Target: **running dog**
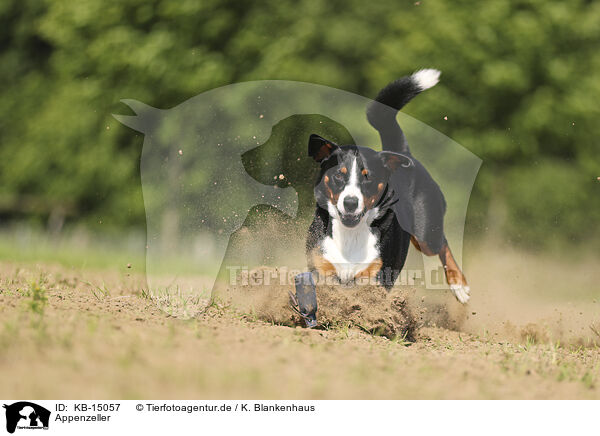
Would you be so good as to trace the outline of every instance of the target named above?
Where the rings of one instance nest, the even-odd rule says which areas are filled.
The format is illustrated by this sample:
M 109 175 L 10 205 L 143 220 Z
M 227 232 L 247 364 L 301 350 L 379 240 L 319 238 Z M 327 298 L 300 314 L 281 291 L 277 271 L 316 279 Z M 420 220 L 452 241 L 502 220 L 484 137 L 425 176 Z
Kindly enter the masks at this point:
M 332 276 L 342 285 L 352 285 L 360 278 L 371 278 L 389 290 L 393 286 L 405 262 L 410 242 L 420 251 L 429 256 L 438 255 L 445 270 L 447 282 L 459 302 L 466 303 L 470 296 L 470 289 L 464 276 L 453 256 L 444 234 L 443 225 L 446 203 L 440 188 L 422 164 L 411 155 L 407 141 L 396 119 L 398 111 L 416 95 L 438 83 L 440 72 L 433 69 L 424 69 L 392 82 L 382 89 L 367 110 L 369 123 L 380 133 L 383 151 L 377 152 L 371 148 L 353 145 L 340 145 L 314 134 L 309 138 L 308 153 L 321 167 L 314 189 L 317 204 L 313 220 L 308 232 L 307 243 L 308 266 L 310 270 L 324 276 Z

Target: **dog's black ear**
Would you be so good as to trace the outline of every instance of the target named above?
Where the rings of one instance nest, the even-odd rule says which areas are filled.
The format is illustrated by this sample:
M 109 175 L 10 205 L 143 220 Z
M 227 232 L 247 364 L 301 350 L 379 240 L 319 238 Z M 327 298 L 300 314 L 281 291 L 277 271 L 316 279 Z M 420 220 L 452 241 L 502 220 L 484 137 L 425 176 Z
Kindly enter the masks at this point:
M 331 141 L 325 139 L 315 134 L 311 134 L 309 139 L 308 150 L 308 155 L 313 158 L 316 162 L 320 162 L 329 157 L 334 150 L 338 148 L 337 144 Z
M 407 168 L 414 167 L 414 162 L 412 158 L 404 154 L 386 151 L 384 151 L 379 153 L 380 156 L 385 167 L 392 171 L 396 170 L 398 168 Z

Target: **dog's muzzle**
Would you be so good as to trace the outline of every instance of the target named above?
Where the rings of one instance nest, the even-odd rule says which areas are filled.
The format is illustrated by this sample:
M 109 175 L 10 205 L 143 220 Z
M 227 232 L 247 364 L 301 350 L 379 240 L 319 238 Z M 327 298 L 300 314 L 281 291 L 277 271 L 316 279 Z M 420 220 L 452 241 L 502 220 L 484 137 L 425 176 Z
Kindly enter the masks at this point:
M 347 227 L 354 227 L 359 224 L 364 215 L 364 211 L 358 214 L 350 213 L 352 214 L 344 214 L 340 212 L 340 219 L 343 225 Z

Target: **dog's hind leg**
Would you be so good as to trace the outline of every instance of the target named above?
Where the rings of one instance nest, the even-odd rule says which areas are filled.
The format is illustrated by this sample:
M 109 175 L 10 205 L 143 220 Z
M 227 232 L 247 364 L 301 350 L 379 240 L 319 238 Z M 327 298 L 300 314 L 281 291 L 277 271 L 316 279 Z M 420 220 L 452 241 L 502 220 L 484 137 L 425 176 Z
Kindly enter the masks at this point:
M 431 256 L 438 255 L 444 268 L 447 281 L 451 289 L 458 301 L 464 304 L 470 299 L 470 288 L 467 283 L 466 279 L 453 256 L 449 246 L 445 238 L 440 250 L 437 252 L 433 250 L 424 242 L 419 241 L 413 236 L 411 236 L 411 241 L 416 248 L 427 256 Z
M 466 279 L 453 256 L 447 241 L 445 241 L 439 254 L 440 259 L 444 268 L 448 284 L 458 300 L 459 301 L 464 304 L 470 299 L 470 288 L 467 283 Z

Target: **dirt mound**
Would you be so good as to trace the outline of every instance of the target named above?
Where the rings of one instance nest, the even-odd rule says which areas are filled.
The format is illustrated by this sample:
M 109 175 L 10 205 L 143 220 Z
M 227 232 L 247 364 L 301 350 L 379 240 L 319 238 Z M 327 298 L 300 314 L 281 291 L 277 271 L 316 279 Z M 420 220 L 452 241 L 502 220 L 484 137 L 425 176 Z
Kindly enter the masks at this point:
M 410 341 L 414 340 L 417 327 L 417 318 L 411 310 L 407 292 L 400 290 L 387 291 L 383 288 L 369 285 L 350 288 L 340 286 L 318 285 L 317 290 L 318 311 L 316 316 L 321 327 L 330 328 L 355 327 L 373 334 L 393 338 L 404 338 Z M 216 300 L 228 305 L 245 314 L 275 324 L 291 326 L 304 326 L 304 320 L 289 307 L 289 291 L 294 292 L 293 275 L 275 268 L 261 267 L 239 275 L 235 283 L 228 286 L 216 295 Z
M 391 338 L 401 337 L 414 342 L 417 325 L 417 319 L 408 303 L 408 296 L 406 291 L 395 290 L 389 291 L 377 286 L 365 286 L 350 288 L 327 286 L 321 286 L 318 296 L 319 312 L 318 311 L 319 322 L 324 325 L 336 325 L 345 323 L 371 333 Z

